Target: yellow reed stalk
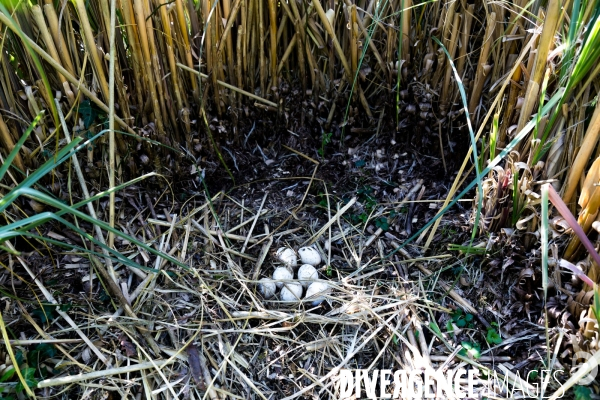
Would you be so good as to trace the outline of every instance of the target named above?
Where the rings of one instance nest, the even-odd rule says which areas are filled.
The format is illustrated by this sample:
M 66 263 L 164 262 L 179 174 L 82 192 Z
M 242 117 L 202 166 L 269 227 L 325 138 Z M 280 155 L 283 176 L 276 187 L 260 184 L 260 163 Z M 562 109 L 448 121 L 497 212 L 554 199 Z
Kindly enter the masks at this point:
M 288 46 L 281 59 L 279 65 L 277 69 L 277 73 L 279 73 L 282 69 L 284 65 L 287 61 L 293 50 L 296 45 L 298 33 L 295 33 L 288 45 Z
M 258 42 L 258 23 L 255 21 L 258 17 L 257 4 L 259 0 L 250 0 L 250 7 L 248 15 L 248 30 L 246 31 L 248 38 L 248 46 L 250 49 L 250 56 L 244 58 L 245 63 L 247 61 L 245 69 L 246 73 L 246 76 L 250 78 L 249 85 L 253 91 L 256 86 L 255 79 L 257 54 L 259 45 Z
M 487 63 L 489 53 L 492 42 L 493 32 L 495 28 L 495 13 L 491 12 L 486 20 L 486 30 L 484 35 L 482 48 L 477 66 L 477 70 L 473 87 L 469 103 L 469 112 L 472 114 L 479 103 L 486 75 Z
M 440 105 L 440 110 L 444 113 L 448 112 L 449 105 L 448 105 L 450 96 L 452 92 L 454 86 L 449 83 L 453 74 L 451 63 L 447 63 L 446 72 L 444 79 L 444 82 L 442 86 L 442 91 Z M 451 36 L 448 47 L 448 51 L 452 60 L 455 60 L 455 55 L 457 44 L 458 29 L 460 25 L 461 15 L 455 13 Z
M 211 80 L 213 91 L 213 99 L 217 108 L 217 112 L 220 116 L 222 113 L 220 96 L 220 92 L 216 82 L 218 80 L 217 69 L 219 63 L 214 52 L 214 48 L 216 37 L 214 25 L 214 14 L 211 14 L 213 7 L 212 1 L 202 1 L 202 14 L 204 25 L 203 29 L 204 47 L 203 53 L 206 58 L 206 67 Z M 206 100 L 203 93 L 202 98 L 203 107 Z
M 43 8 L 48 24 L 52 36 L 63 65 L 72 75 L 75 75 L 75 70 L 69 53 L 69 49 L 59 28 L 58 18 L 55 10 L 50 0 L 50 3 L 44 4 Z
M 450 44 L 452 39 L 451 36 L 451 30 L 453 30 L 455 19 L 457 1 L 453 1 L 448 5 L 448 10 L 445 17 L 442 34 L 442 41 L 447 49 L 449 50 Z M 441 79 L 442 74 L 450 72 L 447 68 L 444 68 L 445 64 L 448 64 L 445 52 L 441 51 L 438 51 L 438 62 L 437 67 L 432 79 L 431 83 L 432 87 L 438 87 L 438 84 Z M 454 57 L 452 54 L 452 58 L 454 61 Z
M 522 68 L 518 67 L 514 72 L 512 76 L 508 99 L 504 108 L 504 117 L 501 124 L 499 131 L 498 142 L 498 148 L 503 148 L 506 142 L 507 136 L 507 132 L 512 120 L 512 116 L 513 116 L 516 110 L 515 109 L 521 89 L 520 85 L 516 82 L 520 82 L 522 74 Z
M 171 119 L 171 124 L 175 129 L 177 126 L 176 119 L 174 111 L 174 107 L 166 104 L 170 99 L 163 80 L 163 73 L 161 66 L 163 64 L 158 57 L 163 55 L 164 51 L 159 50 L 156 40 L 154 24 L 152 18 L 146 18 L 145 25 L 147 32 L 147 39 L 148 37 L 152 64 L 152 71 L 154 72 L 158 96 L 162 115 Z M 149 16 L 152 14 L 149 2 L 144 2 L 144 9 L 145 15 Z M 176 130 L 176 136 L 178 133 Z
M 246 72 L 246 61 L 245 59 L 247 55 L 247 29 L 248 9 L 247 4 L 248 0 L 242 0 L 241 11 L 241 22 L 242 48 L 241 46 L 242 52 L 242 74 Z M 243 89 L 243 86 L 239 87 Z
M 270 107 L 275 108 L 278 106 L 277 103 L 270 101 L 243 90 L 239 88 L 222 81 L 217 81 L 218 84 L 224 87 L 251 98 L 265 104 Z M 190 69 L 186 66 L 177 62 L 178 67 L 191 72 L 199 76 L 203 79 L 208 80 L 208 75 L 201 73 L 194 69 Z
M 266 0 L 268 4 L 270 21 L 270 52 L 271 86 L 277 86 L 277 0 Z
M 130 114 L 129 105 L 127 101 L 127 93 L 122 79 L 117 79 L 113 81 L 119 95 L 114 98 L 118 100 L 120 109 L 121 109 L 125 120 L 130 120 Z M 113 25 L 110 21 L 111 20 L 111 16 L 109 8 L 109 2 L 99 2 L 103 21 L 106 31 L 110 32 Z M 109 74 L 113 74 L 110 66 L 111 62 L 114 70 L 114 76 L 119 77 L 123 76 L 118 62 L 116 56 L 116 49 L 113 57 L 109 57 Z M 116 157 L 119 157 L 119 153 L 124 154 L 128 151 L 123 137 L 120 135 L 116 137 L 116 142 L 119 147 L 119 151 Z M 115 30 L 115 35 L 120 32 Z M 115 37 L 116 43 L 119 43 Z M 109 109 L 110 107 L 110 99 L 109 101 Z M 112 63 L 113 58 L 115 62 Z
M 134 4 L 135 16 L 137 24 L 143 58 L 142 59 L 142 65 L 144 72 L 143 76 L 148 84 L 148 88 L 150 92 L 150 96 L 153 106 L 154 118 L 159 132 L 164 132 L 163 117 L 161 111 L 161 107 L 158 98 L 156 87 L 161 82 L 155 83 L 154 78 L 151 51 L 149 46 L 148 29 L 146 22 L 146 15 L 144 9 L 143 0 L 134 0 Z
M 242 57 L 244 37 L 243 32 L 243 27 L 240 25 L 237 30 L 238 31 L 236 45 L 236 58 L 237 64 L 236 71 L 237 83 L 237 87 L 241 89 L 244 88 L 242 74 L 243 76 L 243 68 Z M 241 99 L 241 95 L 238 98 L 238 107 L 242 107 Z
M 226 62 L 228 69 L 229 80 L 233 81 L 235 76 L 234 69 L 233 45 L 232 38 L 228 31 L 230 31 L 231 27 L 228 28 L 226 27 L 222 35 L 220 40 L 219 47 L 221 47 L 223 42 L 225 42 L 226 48 Z M 237 0 L 237 8 L 232 14 L 231 7 L 231 0 L 223 0 L 222 4 L 223 6 L 223 17 L 227 22 L 227 26 L 232 25 L 236 18 L 237 11 L 242 0 Z
M 282 17 L 281 22 L 278 26 L 277 35 L 277 40 L 276 38 L 277 43 L 281 43 L 281 38 L 284 34 L 284 42 L 282 43 L 290 43 L 287 39 L 287 32 L 286 25 L 289 18 L 289 16 L 285 12 Z
M 146 82 L 144 79 L 144 73 L 145 69 L 144 62 L 144 58 L 141 51 L 141 46 L 139 42 L 139 32 L 137 24 L 134 17 L 133 7 L 130 1 L 123 1 L 121 2 L 125 28 L 127 33 L 129 45 L 131 49 L 133 64 L 132 70 L 135 84 L 134 88 L 137 101 L 137 104 L 144 105 L 146 96 L 142 92 L 147 93 L 150 82 Z M 143 124 L 146 125 L 148 122 L 146 115 L 143 111 L 141 114 Z
M 597 158 L 593 163 L 585 178 L 582 188 L 578 203 L 581 208 L 586 208 L 597 186 L 596 185 L 598 182 L 600 175 L 600 158 Z
M 563 201 L 568 204 L 571 202 L 584 169 L 594 148 L 596 147 L 600 133 L 600 103 L 597 103 L 592 117 L 580 148 L 575 159 L 570 167 L 568 176 L 565 183 L 565 187 L 563 195 Z
M 352 77 L 356 76 L 357 67 L 358 63 L 358 27 L 356 20 L 356 5 L 351 5 L 348 9 L 350 18 L 349 25 L 351 29 L 350 44 L 351 73 Z
M 183 48 L 184 48 L 185 59 L 186 63 L 189 68 L 193 69 L 193 64 L 191 48 L 190 40 L 188 34 L 186 19 L 184 11 L 183 0 L 176 0 L 177 23 L 179 24 L 179 31 L 184 44 Z M 199 97 L 198 88 L 198 83 L 196 77 L 190 72 L 190 80 L 192 85 L 192 89 L 195 97 Z
M 85 44 L 86 49 L 89 54 L 92 61 L 92 66 L 99 84 L 105 100 L 108 100 L 109 96 L 109 91 L 108 84 L 104 70 L 103 63 L 101 62 L 98 50 L 96 46 L 95 40 L 87 14 L 85 4 L 85 0 L 74 0 L 79 18 L 80 25 L 83 30 L 82 34 Z
M 32 15 L 37 25 L 43 41 L 49 53 L 56 62 L 60 64 L 62 62 L 54 43 L 54 41 L 48 29 L 40 5 L 33 5 L 31 8 Z M 74 94 L 70 87 L 68 82 L 65 77 L 58 73 L 58 78 L 61 82 L 63 88 L 70 104 L 72 106 L 75 100 Z
M 298 58 L 299 75 L 302 80 L 302 86 L 305 93 L 306 90 L 306 78 L 304 54 L 305 48 L 305 32 L 303 27 L 301 24 L 301 19 L 295 2 L 290 2 L 289 7 L 287 2 L 281 2 L 282 7 L 294 25 L 296 36 L 295 35 L 296 40 L 299 40 L 299 45 L 296 46 L 297 50 Z
M 347 61 L 343 50 L 338 41 L 332 26 L 331 26 L 323 8 L 322 7 L 319 0 L 312 0 L 312 2 L 318 15 L 320 18 L 322 24 L 329 35 L 333 43 L 335 49 L 344 69 L 344 71 L 349 82 L 352 82 L 353 78 L 351 74 L 351 68 Z
M 231 41 L 231 37 L 230 33 L 233 25 L 235 21 L 239 10 L 243 0 L 236 0 L 233 10 L 227 10 L 229 17 L 227 17 L 227 23 L 224 30 L 223 34 L 221 36 L 217 52 L 217 57 L 220 58 L 223 47 L 230 46 Z M 233 79 L 233 67 L 231 67 L 231 76 Z
M 376 46 L 376 42 L 372 39 L 376 34 L 376 26 L 372 33 L 372 37 L 369 41 L 369 47 L 376 59 L 381 70 L 383 75 L 389 79 L 391 79 L 391 71 L 385 63 L 379 51 Z M 357 14 L 357 22 L 361 32 L 363 39 L 363 43 L 365 42 L 368 35 L 369 34 L 366 29 L 361 18 Z M 345 0 L 347 5 L 351 5 L 350 0 Z
M 159 7 L 161 16 L 162 24 L 164 31 L 164 36 L 166 39 L 167 55 L 170 71 L 171 71 L 170 76 L 173 83 L 173 90 L 175 94 L 177 109 L 183 114 L 181 114 L 188 136 L 191 132 L 191 127 L 189 117 L 186 113 L 183 113 L 184 105 L 182 98 L 178 73 L 175 56 L 173 48 L 174 44 L 171 28 L 171 22 L 167 12 L 167 6 L 166 8 L 167 1 L 161 6 Z
M 10 132 L 8 127 L 4 121 L 1 112 L 0 115 L 0 138 L 4 144 L 6 150 L 9 154 L 13 150 L 15 143 Z M 18 152 L 13 161 L 16 167 L 23 171 L 26 171 L 21 157 Z
M 411 18 L 412 0 L 404 0 L 404 11 L 402 15 L 403 20 L 402 43 L 402 59 L 409 63 L 410 63 L 410 40 Z
M 101 109 L 107 113 L 109 110 L 105 103 L 102 102 L 96 95 L 88 89 L 65 69 L 61 64 L 56 63 L 56 61 L 29 37 L 25 36 L 25 39 L 30 47 L 47 62 L 61 74 L 72 84 L 75 86 L 79 86 L 79 90 Z M 0 13 L 0 21 L 13 31 L 17 32 L 18 28 L 2 13 Z M 116 122 L 131 134 L 136 135 L 136 132 L 131 129 L 121 118 L 115 117 Z
M 264 97 L 267 93 L 266 82 L 267 78 L 266 63 L 264 51 L 265 34 L 264 19 L 264 9 L 262 5 L 263 0 L 257 0 L 258 4 L 258 19 L 259 41 L 259 55 L 260 77 L 260 81 L 261 93 Z
M 463 77 L 464 67 L 467 59 L 468 43 L 470 42 L 470 38 L 472 22 L 474 14 L 474 4 L 469 4 L 464 14 L 463 19 L 463 28 L 461 38 L 461 45 L 459 53 L 459 57 L 457 63 L 457 71 L 459 76 Z
M 528 83 L 524 101 L 520 114 L 518 124 L 517 131 L 521 130 L 529 120 L 532 112 L 539 99 L 539 91 L 546 68 L 547 58 L 550 48 L 553 44 L 556 31 L 556 25 L 560 15 L 560 0 L 549 0 L 547 16 L 544 20 L 544 25 L 537 50 L 533 72 Z

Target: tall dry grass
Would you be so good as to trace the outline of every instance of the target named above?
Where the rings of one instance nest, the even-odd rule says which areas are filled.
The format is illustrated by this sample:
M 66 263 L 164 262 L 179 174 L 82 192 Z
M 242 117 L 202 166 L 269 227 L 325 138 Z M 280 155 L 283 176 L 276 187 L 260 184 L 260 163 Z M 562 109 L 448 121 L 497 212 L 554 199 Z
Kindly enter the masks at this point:
M 483 227 L 493 230 L 507 222 L 488 222 L 525 201 L 532 181 L 550 179 L 559 190 L 565 183 L 565 200 L 572 201 L 592 156 L 597 154 L 597 124 L 591 124 L 586 134 L 588 113 L 598 91 L 594 83 L 600 69 L 595 64 L 599 6 L 594 2 L 550 0 L 542 6 L 537 2 L 483 2 L 435 1 L 416 3 L 406 0 L 341 2 L 252 0 L 166 1 L 115 1 L 114 72 L 110 70 L 111 2 L 78 0 L 70 2 L 43 1 L 36 5 L 22 2 L 0 11 L 0 42 L 2 62 L 0 78 L 0 132 L 2 151 L 7 155 L 39 110 L 50 110 L 13 163 L 22 171 L 36 167 L 40 155 L 47 155 L 62 139 L 53 100 L 56 96 L 70 128 L 101 130 L 110 113 L 110 77 L 114 76 L 114 127 L 135 136 L 146 135 L 168 145 L 192 149 L 194 135 L 209 136 L 217 152 L 222 139 L 240 139 L 237 125 L 245 107 L 255 107 L 277 115 L 296 108 L 298 100 L 303 101 L 303 118 L 315 118 L 315 109 L 326 109 L 327 120 L 317 119 L 324 129 L 368 122 L 376 126 L 379 119 L 396 114 L 397 130 L 419 126 L 421 131 L 438 133 L 442 158 L 445 141 L 461 137 L 467 110 L 477 134 L 481 166 L 505 148 L 535 113 L 539 116 L 532 134 L 516 144 L 504 168 L 514 180 L 507 186 L 512 194 L 504 205 L 494 194 L 499 183 L 492 173 Z M 110 142 L 115 165 L 121 167 L 135 142 L 133 138 L 118 134 Z M 215 117 L 233 120 L 234 129 L 214 130 L 207 121 Z M 543 118 L 539 113 L 544 101 L 559 94 L 559 105 Z M 88 162 L 102 157 L 103 145 L 88 151 Z M 468 107 L 463 107 L 460 96 L 461 85 L 467 95 Z M 162 159 L 149 148 L 151 161 L 160 164 Z M 299 89 L 299 95 L 290 95 L 290 88 Z

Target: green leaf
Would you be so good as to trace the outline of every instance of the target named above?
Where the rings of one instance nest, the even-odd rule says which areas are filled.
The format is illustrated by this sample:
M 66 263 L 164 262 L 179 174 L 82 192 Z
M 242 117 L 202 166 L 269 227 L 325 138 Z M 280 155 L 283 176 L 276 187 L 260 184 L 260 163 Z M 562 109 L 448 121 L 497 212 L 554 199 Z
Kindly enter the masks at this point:
M 574 399 L 577 400 L 591 400 L 592 398 L 592 392 L 590 388 L 589 387 L 576 385 L 573 390 L 574 394 Z
M 465 341 L 460 344 L 465 348 L 465 353 L 462 355 L 473 357 L 471 358 L 477 359 L 481 356 L 481 352 L 480 345 L 477 343 L 469 342 Z M 462 351 L 458 353 L 462 353 Z
M 34 376 L 36 369 L 34 368 L 29 367 L 21 370 L 24 379 L 26 384 L 29 388 L 34 388 L 37 386 L 38 382 L 34 377 Z M 17 393 L 18 393 L 22 392 L 25 388 L 20 380 L 15 389 Z
M 429 325 L 430 329 L 438 336 L 441 336 L 442 334 L 441 330 L 437 324 L 436 322 L 432 321 Z
M 15 374 L 15 369 L 13 366 L 9 366 L 4 372 L 0 378 L 0 383 L 2 382 L 6 382 L 12 379 L 12 378 Z
M 451 333 L 454 332 L 454 328 L 451 321 L 449 319 L 446 324 L 446 330 Z
M 40 321 L 41 323 L 45 323 L 49 321 L 54 320 L 56 317 L 55 310 L 56 306 L 54 305 L 47 304 L 43 304 L 41 308 L 34 309 L 31 313 L 34 317 L 37 317 Z
M 491 328 L 487 331 L 486 339 L 488 343 L 493 344 L 499 344 L 503 341 L 499 333 L 495 329 Z
M 55 356 L 56 352 L 55 348 L 51 345 L 46 343 L 41 343 L 36 346 L 34 350 L 30 351 L 28 355 L 28 364 L 32 366 L 38 366 L 40 362 L 41 362 L 47 359 Z
M 468 313 L 465 315 L 465 319 L 467 322 L 471 322 L 473 320 L 474 316 L 472 314 Z

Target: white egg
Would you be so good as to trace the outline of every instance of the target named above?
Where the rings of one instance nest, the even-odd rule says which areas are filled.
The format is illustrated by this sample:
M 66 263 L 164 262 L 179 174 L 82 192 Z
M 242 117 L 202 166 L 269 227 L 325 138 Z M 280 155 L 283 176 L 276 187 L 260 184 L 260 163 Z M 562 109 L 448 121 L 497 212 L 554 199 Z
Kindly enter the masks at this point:
M 263 278 L 259 281 L 258 288 L 259 290 L 265 299 L 269 299 L 269 298 L 273 297 L 276 291 L 276 285 L 275 283 L 272 279 L 268 278 Z
M 280 296 L 281 300 L 285 302 L 295 302 L 299 301 L 302 297 L 302 293 L 303 289 L 301 284 L 294 282 L 289 282 L 291 283 L 286 283 L 281 291 Z
M 303 264 L 298 270 L 297 275 L 298 279 L 302 285 L 302 286 L 307 287 L 314 281 L 318 279 L 318 273 L 316 269 L 312 265 L 308 264 Z
M 309 264 L 316 267 L 320 264 L 321 260 L 321 256 L 315 248 L 311 247 L 303 247 L 298 250 L 299 255 L 302 263 L 305 264 Z
M 319 294 L 325 294 L 330 291 L 330 287 L 327 283 L 323 282 L 312 282 L 308 287 L 306 292 L 305 299 L 312 301 L 312 305 L 316 306 L 320 304 L 324 300 L 324 296 L 319 296 Z
M 297 258 L 296 253 L 291 249 L 286 247 L 282 247 L 277 250 L 276 255 L 277 258 L 286 265 L 292 268 L 296 268 L 297 266 Z
M 291 280 L 293 279 L 293 275 L 290 269 L 286 267 L 279 267 L 277 268 L 276 268 L 273 274 L 273 279 L 277 288 L 280 289 L 283 287 L 284 283 L 283 281 L 287 280 Z

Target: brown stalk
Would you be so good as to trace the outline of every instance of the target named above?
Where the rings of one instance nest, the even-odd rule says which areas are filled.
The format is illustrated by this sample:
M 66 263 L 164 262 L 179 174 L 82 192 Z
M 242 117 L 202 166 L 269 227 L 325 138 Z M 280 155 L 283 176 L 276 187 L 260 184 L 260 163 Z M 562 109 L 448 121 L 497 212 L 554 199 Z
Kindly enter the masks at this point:
M 374 38 L 376 34 L 376 29 L 373 29 L 372 34 L 371 40 L 369 40 L 369 47 L 375 57 L 376 58 L 380 68 L 383 75 L 389 79 L 391 79 L 390 70 L 386 65 L 380 53 L 375 44 Z M 368 33 L 366 29 L 360 16 L 357 14 L 357 22 L 360 29 L 362 35 L 363 41 L 367 41 L 366 40 Z M 351 6 L 350 0 L 345 0 L 347 6 Z
M 248 71 L 246 67 L 247 47 L 248 42 L 247 39 L 248 33 L 247 26 L 248 12 L 249 12 L 247 4 L 249 0 L 242 0 L 241 11 L 241 30 L 242 40 L 241 38 L 242 44 L 241 48 L 242 54 L 241 52 L 242 58 L 242 74 Z M 239 87 L 243 89 L 243 85 Z
M 150 51 L 147 26 L 146 25 L 146 15 L 144 9 L 143 0 L 134 0 L 134 6 L 135 14 L 142 52 L 143 58 L 142 57 L 143 76 L 148 86 L 150 93 L 150 99 L 153 105 L 154 119 L 159 132 L 164 132 L 163 115 L 162 117 L 161 107 L 158 98 L 156 86 L 158 83 L 154 82 L 154 77 L 152 59 Z
M 454 86 L 450 84 L 450 81 L 453 73 L 451 64 L 447 62 L 446 72 L 443 85 L 442 90 L 440 105 L 440 109 L 443 115 L 448 112 L 449 106 L 449 99 L 451 96 L 452 90 Z M 458 27 L 460 26 L 461 15 L 457 13 L 454 17 L 454 21 L 451 36 L 448 47 L 448 51 L 450 55 L 450 59 L 454 60 L 457 46 Z
M 158 12 L 154 14 L 151 9 L 151 4 L 157 7 L 160 0 L 155 0 L 152 4 L 148 2 L 144 4 L 145 8 L 145 14 L 153 17 L 146 19 L 146 28 L 148 32 L 149 43 L 152 57 L 152 61 L 153 71 L 155 75 L 155 80 L 157 84 L 157 90 L 160 101 L 161 111 L 162 115 L 170 119 L 170 124 L 174 132 L 174 137 L 180 142 L 177 120 L 175 113 L 175 109 L 168 85 L 166 84 L 167 80 L 163 79 L 165 74 L 165 66 L 167 62 L 164 58 L 167 52 L 164 42 L 164 35 L 154 35 L 159 30 L 154 28 L 154 18 L 157 19 L 157 26 L 160 27 Z
M 48 29 L 40 5 L 33 5 L 31 8 L 32 15 L 37 25 L 43 41 L 50 55 L 59 64 L 63 63 L 57 51 L 52 37 Z M 59 73 L 58 78 L 61 82 L 63 88 L 71 106 L 75 100 L 74 94 L 70 87 L 68 82 L 64 76 Z
M 457 71 L 459 76 L 463 77 L 464 68 L 466 61 L 467 57 L 468 45 L 470 37 L 471 31 L 471 27 L 474 14 L 474 4 L 469 4 L 463 16 L 463 29 L 461 37 L 461 44 L 459 53 L 459 57 L 457 63 Z
M 356 76 L 357 67 L 358 63 L 358 27 L 356 20 L 356 5 L 351 5 L 348 9 L 350 18 L 349 23 L 351 28 L 350 45 L 350 54 L 351 64 L 351 72 L 352 78 Z
M 15 143 L 5 122 L 0 112 L 0 137 L 4 143 L 4 147 L 7 151 L 9 153 L 14 149 Z M 23 171 L 26 171 L 21 157 L 18 152 L 13 161 L 16 167 Z
M 85 0 L 74 0 L 79 18 L 80 25 L 83 30 L 82 35 L 84 39 L 86 49 L 90 56 L 92 61 L 92 66 L 101 89 L 105 101 L 107 101 L 109 97 L 109 90 L 104 69 L 103 64 L 100 60 L 99 52 L 96 46 L 95 40 L 88 17 L 85 5 Z
M 258 43 L 258 25 L 255 21 L 258 17 L 257 4 L 259 0 L 250 0 L 250 5 L 248 21 L 249 32 L 246 31 L 249 40 L 248 45 L 250 49 L 250 56 L 245 58 L 244 61 L 247 61 L 246 76 L 250 77 L 249 85 L 252 90 L 256 87 L 255 82 L 256 67 L 255 60 L 257 59 Z
M 523 105 L 521 109 L 517 130 L 521 130 L 529 120 L 532 112 L 538 101 L 540 85 L 544 76 L 544 71 L 546 70 L 547 58 L 550 48 L 554 42 L 554 36 L 556 33 L 556 25 L 560 15 L 560 4 L 559 0 L 549 0 L 548 5 L 548 12 L 544 21 L 544 25 L 537 49 L 533 71 L 528 84 Z
M 486 20 L 486 30 L 484 35 L 482 48 L 477 66 L 477 70 L 469 104 L 469 113 L 473 114 L 480 100 L 481 95 L 486 77 L 486 70 L 489 52 L 492 44 L 493 33 L 495 28 L 495 13 L 491 12 Z
M 277 86 L 277 0 L 266 0 L 268 4 L 270 21 L 270 59 L 271 81 L 271 86 Z
M 237 36 L 236 49 L 236 69 L 237 87 L 241 89 L 244 87 L 243 82 L 243 77 L 242 79 L 243 72 L 242 53 L 244 38 L 243 31 L 243 27 L 240 25 L 237 30 L 238 32 Z M 238 98 L 238 107 L 242 107 L 242 98 L 240 95 Z
M 231 35 L 229 35 L 227 26 L 232 25 L 235 20 L 242 0 L 236 0 L 235 9 L 232 14 L 231 7 L 231 0 L 223 0 L 223 18 L 227 21 L 227 25 L 221 37 L 219 46 L 221 47 L 223 42 L 225 42 L 226 50 L 226 63 L 227 63 L 229 79 L 233 82 L 235 75 L 234 71 L 234 67 L 233 44 Z M 231 95 L 235 97 L 235 93 Z M 231 27 L 228 28 L 231 30 Z
M 404 0 L 404 11 L 402 15 L 403 21 L 402 44 L 402 59 L 409 63 L 410 63 L 410 40 L 411 18 L 411 14 L 412 0 Z
M 57 15 L 53 6 L 51 3 L 48 3 L 43 6 L 45 15 L 48 22 L 48 26 L 49 28 L 59 55 L 62 61 L 62 65 L 73 75 L 75 75 L 75 70 L 69 53 L 69 49 L 65 42 L 64 38 L 61 31 L 59 29 L 59 24 Z
M 298 33 L 294 34 L 285 51 L 280 61 L 279 65 L 277 69 L 277 73 L 280 73 L 284 65 L 287 61 L 297 43 L 297 39 Z
M 442 41 L 447 49 L 450 49 L 452 39 L 451 34 L 456 26 L 455 21 L 457 1 L 452 1 L 449 6 L 445 18 L 442 34 Z M 438 65 L 432 79 L 431 83 L 434 88 L 437 88 L 440 81 L 445 70 L 446 75 L 449 73 L 448 69 L 443 67 L 445 64 L 449 64 L 446 59 L 446 54 L 442 51 L 438 51 Z M 453 61 L 454 57 L 451 52 Z
M 574 195 L 585 167 L 593 150 L 596 146 L 600 132 L 600 104 L 596 104 L 596 106 L 585 135 L 576 157 L 571 166 L 565 184 L 564 192 L 562 197 L 564 202 L 568 204 L 572 201 Z
M 258 22 L 259 40 L 258 44 L 259 50 L 259 57 L 260 79 L 261 95 L 264 97 L 267 93 L 267 87 L 266 89 L 267 82 L 266 57 L 264 53 L 264 44 L 266 39 L 264 23 L 264 8 L 261 4 L 265 1 L 270 1 L 268 0 L 256 0 L 258 3 Z
M 516 106 L 521 89 L 521 86 L 517 83 L 520 81 L 522 74 L 522 68 L 517 68 L 513 74 L 511 78 L 511 83 L 509 93 L 508 100 L 504 109 L 504 117 L 501 124 L 499 128 L 498 139 L 498 147 L 503 148 L 505 145 L 507 138 L 507 132 L 512 120 L 515 110 L 515 106 Z
M 329 35 L 332 41 L 337 54 L 341 62 L 344 69 L 345 75 L 349 82 L 352 82 L 353 78 L 351 74 L 351 68 L 347 61 L 343 50 L 338 41 L 334 31 L 320 3 L 320 1 L 316 0 L 311 0 L 320 19 L 322 24 Z

